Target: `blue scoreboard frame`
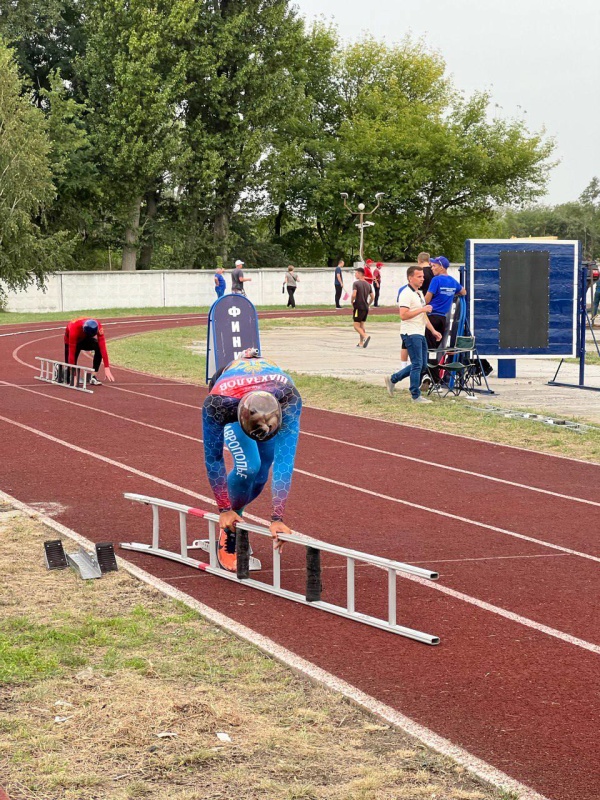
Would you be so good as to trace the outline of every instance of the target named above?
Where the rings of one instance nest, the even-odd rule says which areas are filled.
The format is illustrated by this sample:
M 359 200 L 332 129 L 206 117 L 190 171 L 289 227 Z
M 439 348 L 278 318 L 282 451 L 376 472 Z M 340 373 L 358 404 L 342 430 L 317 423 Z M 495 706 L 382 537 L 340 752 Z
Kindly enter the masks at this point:
M 466 280 L 469 304 L 469 327 L 476 341 L 479 354 L 504 359 L 574 357 L 577 351 L 578 295 L 578 270 L 581 259 L 581 250 L 579 241 L 516 239 L 470 239 L 465 242 Z M 530 341 L 521 335 L 526 324 L 530 324 Z M 531 331 L 532 318 L 535 325 Z

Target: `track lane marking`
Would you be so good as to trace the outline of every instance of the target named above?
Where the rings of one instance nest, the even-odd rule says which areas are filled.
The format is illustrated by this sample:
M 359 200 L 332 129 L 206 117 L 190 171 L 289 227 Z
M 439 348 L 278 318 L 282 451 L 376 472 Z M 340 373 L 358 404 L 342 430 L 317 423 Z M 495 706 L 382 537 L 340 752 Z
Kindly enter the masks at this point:
M 436 583 L 431 583 L 415 576 L 403 573 L 398 573 L 401 578 L 413 581 L 429 589 L 435 590 L 459 600 L 512 621 L 569 644 L 600 655 L 600 646 L 586 641 L 517 614 L 479 599 Z M 129 473 L 203 501 L 212 506 L 216 505 L 214 500 L 208 497 L 127 465 L 58 438 L 39 430 L 0 415 L 0 421 L 21 429 L 81 454 L 101 461 Z M 261 518 L 247 513 L 246 517 L 267 526 L 268 522 Z
M 377 448 L 302 430 L 300 435 L 320 439 L 334 443 L 365 450 L 381 455 L 401 459 L 444 470 L 461 474 L 493 482 L 566 500 L 600 508 L 600 502 L 561 493 L 500 478 L 486 474 L 441 464 L 416 457 L 409 456 L 391 451 L 381 450 Z M 155 400 L 188 408 L 198 411 L 200 407 L 196 405 L 137 391 L 119 386 L 109 385 L 109 389 L 132 394 Z M 191 387 L 195 384 L 185 384 Z
M 440 516 L 455 520 L 523 540 L 567 554 L 600 563 L 600 557 L 579 551 L 495 526 L 486 523 L 417 504 L 413 502 L 390 496 L 300 469 L 294 467 L 294 473 L 301 474 L 311 478 L 370 495 L 381 499 L 400 504 Z M 50 395 L 0 380 L 0 384 L 12 386 L 16 389 L 34 394 L 98 413 L 107 415 L 128 422 L 146 427 L 202 444 L 203 440 L 198 437 L 194 437 L 130 418 L 108 411 Z M 137 395 L 146 396 L 144 393 L 132 392 Z M 179 404 L 178 401 L 168 401 Z M 5 420 L 8 418 L 0 417 Z
M 580 557 L 600 563 L 600 557 L 595 556 L 541 540 L 519 533 L 450 513 L 425 506 L 412 502 L 380 493 L 358 486 L 350 484 L 300 469 L 294 469 L 294 472 L 344 488 L 350 489 L 367 495 L 399 504 L 440 516 L 493 531 L 540 545 L 568 554 Z

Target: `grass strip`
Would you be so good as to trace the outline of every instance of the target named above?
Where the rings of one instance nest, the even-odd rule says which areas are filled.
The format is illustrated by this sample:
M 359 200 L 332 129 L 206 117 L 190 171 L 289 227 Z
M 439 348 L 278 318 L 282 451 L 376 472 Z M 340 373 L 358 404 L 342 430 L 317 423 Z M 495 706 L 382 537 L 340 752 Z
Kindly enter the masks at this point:
M 600 463 L 600 431 L 593 430 L 582 434 L 528 420 L 510 419 L 501 416 L 484 414 L 472 408 L 460 398 L 436 401 L 431 405 L 415 408 L 407 392 L 398 392 L 393 399 L 389 398 L 384 388 L 356 381 L 294 373 L 293 377 L 306 404 L 359 416 L 425 427 L 433 430 L 459 434 L 500 444 L 517 445 L 523 448 Z M 202 327 L 180 328 L 143 334 L 111 341 L 111 359 L 117 364 L 141 371 L 205 386 L 205 357 L 193 352 L 193 348 L 205 349 L 206 328 Z M 289 326 L 290 319 L 271 319 L 261 321 L 261 330 Z M 321 318 L 319 324 L 340 324 L 339 318 Z M 305 320 L 307 325 L 313 326 L 316 320 Z M 520 409 L 534 413 L 540 413 L 534 409 Z
M 440 756 L 329 690 L 303 679 L 247 643 L 214 626 L 187 607 L 164 596 L 120 570 L 95 581 L 82 581 L 73 570 L 47 571 L 43 565 L 43 541 L 57 534 L 25 515 L 9 516 L 0 507 L 0 597 L 0 776 L 12 800 L 132 800 L 136 798 L 179 800 L 390 800 L 508 800 L 516 796 L 488 787 L 448 759 Z M 67 552 L 77 549 L 75 543 L 63 539 Z

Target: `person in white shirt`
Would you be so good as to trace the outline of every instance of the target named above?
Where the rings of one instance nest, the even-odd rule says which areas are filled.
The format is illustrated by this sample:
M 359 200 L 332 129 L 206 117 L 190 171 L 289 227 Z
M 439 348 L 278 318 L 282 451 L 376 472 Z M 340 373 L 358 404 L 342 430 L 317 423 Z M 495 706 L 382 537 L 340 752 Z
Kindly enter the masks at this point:
M 434 329 L 427 316 L 432 311 L 431 306 L 426 304 L 421 289 L 424 279 L 424 272 L 422 267 L 410 266 L 407 272 L 408 284 L 399 295 L 398 301 L 401 324 L 401 336 L 403 348 L 407 349 L 411 364 L 390 376 L 385 376 L 385 382 L 389 396 L 394 394 L 396 384 L 410 375 L 410 391 L 413 402 L 430 403 L 431 401 L 421 396 L 421 376 L 427 369 L 428 348 L 424 330 L 429 330 L 436 341 L 441 340 L 441 334 Z

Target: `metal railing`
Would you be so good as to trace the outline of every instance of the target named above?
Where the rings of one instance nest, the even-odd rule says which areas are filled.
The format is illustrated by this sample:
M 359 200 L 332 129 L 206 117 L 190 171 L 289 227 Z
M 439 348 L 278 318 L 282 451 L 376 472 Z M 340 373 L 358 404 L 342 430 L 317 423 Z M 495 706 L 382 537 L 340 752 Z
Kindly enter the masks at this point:
M 151 506 L 153 522 L 152 544 L 131 542 L 119 544 L 121 548 L 166 558 L 232 581 L 374 627 L 431 645 L 439 644 L 439 637 L 397 624 L 397 574 L 404 573 L 431 580 L 438 579 L 438 573 L 411 565 L 324 542 L 304 535 L 294 534 L 279 534 L 278 539 L 306 547 L 307 570 L 305 595 L 281 587 L 281 552 L 273 547 L 272 584 L 250 578 L 248 532 L 272 538 L 269 529 L 243 521 L 236 524 L 237 573 L 229 572 L 219 565 L 217 557 L 219 514 L 173 502 L 133 493 L 125 493 L 124 498 Z M 355 567 L 357 562 L 375 566 L 387 572 L 387 619 L 372 616 L 356 611 L 355 594 Z M 346 561 L 346 606 L 338 605 L 321 600 L 321 572 L 320 557 L 321 551 L 343 557 Z M 180 552 L 160 548 L 160 507 L 178 512 Z M 195 540 L 188 545 L 187 516 L 202 518 L 208 522 L 209 540 Z M 195 550 L 206 550 L 209 554 L 209 563 L 192 558 L 188 553 Z
M 69 364 L 51 359 L 36 356 L 36 360 L 40 361 L 40 374 L 35 377 L 35 379 L 50 383 L 62 385 L 75 390 L 90 393 L 94 392 L 86 387 L 89 377 L 95 372 L 92 368 Z

